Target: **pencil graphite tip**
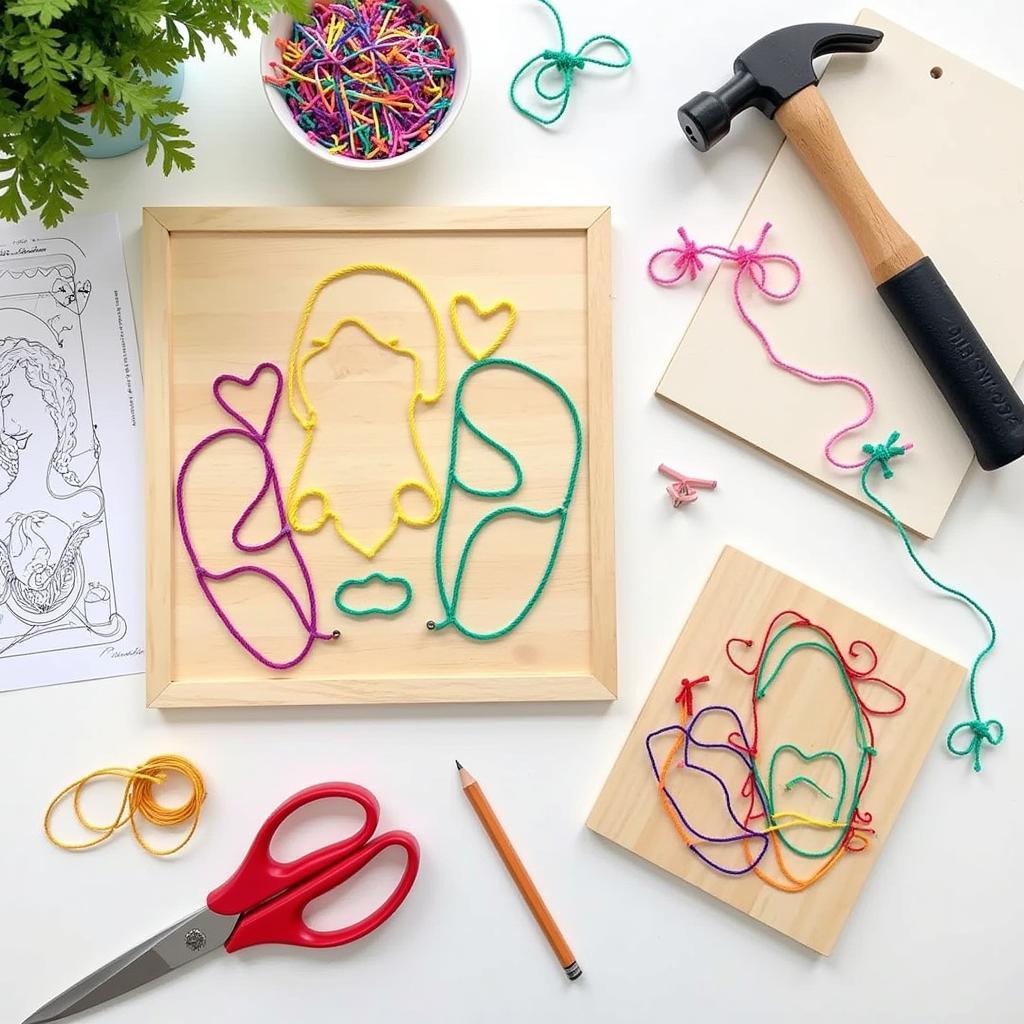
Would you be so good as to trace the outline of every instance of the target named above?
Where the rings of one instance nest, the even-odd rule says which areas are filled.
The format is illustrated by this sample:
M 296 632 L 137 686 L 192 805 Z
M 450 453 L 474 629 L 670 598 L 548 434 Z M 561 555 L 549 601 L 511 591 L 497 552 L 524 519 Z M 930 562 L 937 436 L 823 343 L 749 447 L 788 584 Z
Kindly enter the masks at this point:
M 456 758 L 455 763 L 457 768 L 460 772 L 463 768 L 462 764 Z

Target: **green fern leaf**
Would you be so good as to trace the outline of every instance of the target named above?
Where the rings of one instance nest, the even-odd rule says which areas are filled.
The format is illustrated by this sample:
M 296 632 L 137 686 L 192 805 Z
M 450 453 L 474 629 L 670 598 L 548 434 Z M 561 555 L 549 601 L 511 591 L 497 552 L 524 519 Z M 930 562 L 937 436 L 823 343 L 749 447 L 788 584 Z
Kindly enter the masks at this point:
M 0 157 L 0 219 L 13 222 L 17 222 L 28 211 L 20 189 L 20 169 L 16 157 Z
M 148 165 L 153 164 L 158 154 L 162 153 L 162 171 L 166 177 L 172 170 L 187 171 L 194 168 L 194 159 L 187 151 L 193 148 L 193 143 L 187 139 L 187 133 L 185 129 L 172 121 L 156 121 L 145 117 L 140 119 L 140 130 L 143 137 L 148 140 L 146 159 Z
M 67 12 L 79 5 L 80 0 L 17 0 L 7 6 L 7 10 L 10 14 L 27 18 L 38 18 L 40 23 L 45 27 L 50 25 L 52 21 L 58 20 Z

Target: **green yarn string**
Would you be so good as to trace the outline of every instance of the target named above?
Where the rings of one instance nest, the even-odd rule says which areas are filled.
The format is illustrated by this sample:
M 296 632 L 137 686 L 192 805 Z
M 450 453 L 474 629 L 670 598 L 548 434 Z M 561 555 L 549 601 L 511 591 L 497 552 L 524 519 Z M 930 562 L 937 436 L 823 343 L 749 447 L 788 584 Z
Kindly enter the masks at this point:
M 570 506 L 577 482 L 583 449 L 583 437 L 580 419 L 574 403 L 561 385 L 540 371 L 518 361 L 502 358 L 491 358 L 471 364 L 463 374 L 455 391 L 449 462 L 444 498 L 440 515 L 435 553 L 435 578 L 446 617 L 440 622 L 427 622 L 428 629 L 439 630 L 452 626 L 468 638 L 483 641 L 495 640 L 512 632 L 526 617 L 535 606 L 551 577 L 564 536 Z M 529 376 L 551 388 L 563 401 L 572 421 L 575 440 L 571 471 L 565 493 L 559 505 L 549 509 L 539 510 L 516 504 L 503 505 L 483 516 L 474 526 L 467 538 L 458 562 L 450 592 L 445 585 L 443 565 L 443 546 L 453 493 L 457 489 L 467 494 L 483 498 L 511 498 L 519 491 L 524 479 L 521 465 L 512 452 L 471 421 L 463 406 L 463 394 L 466 384 L 474 374 L 496 367 L 511 369 Z M 558 519 L 558 527 L 554 542 L 540 581 L 519 613 L 503 626 L 490 632 L 473 631 L 459 620 L 457 610 L 463 581 L 471 550 L 478 536 L 488 524 L 508 515 L 537 520 Z M 456 470 L 460 429 L 463 425 L 476 437 L 502 457 L 513 470 L 513 483 L 507 487 L 491 489 L 476 488 L 460 480 Z
M 538 124 L 546 126 L 557 122 L 567 110 L 576 72 L 584 69 L 587 64 L 618 70 L 626 69 L 632 62 L 631 54 L 625 44 L 611 35 L 601 34 L 591 36 L 574 52 L 567 51 L 565 32 L 560 16 L 550 0 L 539 0 L 553 15 L 559 35 L 558 49 L 546 49 L 525 62 L 516 73 L 510 85 L 509 94 L 512 104 L 519 113 Z M 556 111 L 551 117 L 545 117 L 524 106 L 517 97 L 516 91 L 522 77 L 533 67 L 540 64 L 533 78 L 533 89 L 543 101 L 559 104 Z M 619 60 L 606 60 L 584 55 L 588 48 L 604 44 L 614 47 L 622 54 Z M 549 91 L 541 81 L 548 72 L 557 72 L 562 75 L 561 86 L 554 91 Z
M 335 594 L 335 604 L 339 611 L 346 615 L 357 618 L 377 615 L 382 616 L 395 616 L 405 610 L 411 602 L 413 594 L 412 584 L 405 578 L 400 576 L 388 576 L 379 572 L 374 572 L 364 577 L 345 579 L 337 588 Z M 403 596 L 398 603 L 390 607 L 372 606 L 362 609 L 353 608 L 344 602 L 343 595 L 350 587 L 362 588 L 373 582 L 379 582 L 385 585 L 399 585 L 403 591 Z
M 870 457 L 861 470 L 860 484 L 864 494 L 894 525 L 909 556 L 925 578 L 936 587 L 973 608 L 984 619 L 989 631 L 989 641 L 976 655 L 970 670 L 968 688 L 969 701 L 973 717 L 957 724 L 947 733 L 946 748 L 955 756 L 972 756 L 974 771 L 982 771 L 981 756 L 982 744 L 986 742 L 994 747 L 1003 740 L 1004 730 L 1002 723 L 996 719 L 982 720 L 976 694 L 976 678 L 981 664 L 995 646 L 997 635 L 996 627 L 989 613 L 975 600 L 965 593 L 938 580 L 921 562 L 903 526 L 889 506 L 873 493 L 868 484 L 869 473 L 873 466 L 880 465 L 884 479 L 890 479 L 894 474 L 889 462 L 905 453 L 906 448 L 897 444 L 900 434 L 894 430 L 885 442 L 877 445 L 864 444 L 863 451 Z M 958 734 L 968 732 L 970 737 L 966 744 L 955 742 Z
M 832 799 L 831 795 L 822 787 L 812 779 L 806 776 L 801 775 L 795 777 L 785 784 L 784 788 L 787 792 L 793 789 L 799 784 L 805 784 L 812 788 L 827 799 Z M 838 820 L 837 816 L 834 820 Z

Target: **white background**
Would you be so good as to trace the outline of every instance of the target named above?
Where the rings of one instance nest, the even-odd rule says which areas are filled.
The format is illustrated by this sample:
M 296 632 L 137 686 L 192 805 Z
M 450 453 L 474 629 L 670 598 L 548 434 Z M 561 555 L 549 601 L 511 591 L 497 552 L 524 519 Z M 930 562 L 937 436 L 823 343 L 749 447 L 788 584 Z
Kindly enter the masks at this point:
M 476 67 L 467 107 L 436 151 L 392 173 L 346 173 L 303 155 L 272 119 L 259 83 L 256 41 L 188 68 L 185 92 L 198 169 L 166 180 L 135 155 L 92 164 L 83 212 L 119 211 L 139 320 L 141 206 L 147 204 L 611 204 L 614 222 L 616 482 L 616 501 L 621 697 L 611 706 L 361 708 L 147 712 L 140 676 L 8 694 L 0 698 L 2 914 L 0 918 L 0 1021 L 16 1023 L 84 973 L 200 905 L 207 891 L 230 874 L 264 814 L 297 788 L 339 777 L 365 783 L 382 799 L 385 826 L 409 828 L 425 852 L 420 879 L 397 917 L 366 941 L 324 954 L 269 948 L 212 957 L 157 985 L 81 1019 L 114 1024 L 196 1021 L 636 1021 L 640 1020 L 885 1021 L 1022 1020 L 1020 779 L 1024 766 L 1024 641 L 1019 627 L 1024 463 L 989 476 L 973 468 L 939 537 L 924 552 L 937 574 L 982 597 L 1003 629 L 1001 642 L 980 680 L 982 711 L 1005 721 L 1007 738 L 978 776 L 936 744 L 831 959 L 819 958 L 588 832 L 582 823 L 721 545 L 733 543 L 960 661 L 970 660 L 984 633 L 967 611 L 925 589 L 882 520 L 654 399 L 654 386 L 698 299 L 699 288 L 662 292 L 647 283 L 643 263 L 683 222 L 700 241 L 728 242 L 775 148 L 775 126 L 747 115 L 712 160 L 690 151 L 675 125 L 677 103 L 722 82 L 738 50 L 786 22 L 853 19 L 856 8 L 841 3 L 561 0 L 571 48 L 592 32 L 613 32 L 632 47 L 636 66 L 618 78 L 582 75 L 567 117 L 548 133 L 511 112 L 505 91 L 512 72 L 530 54 L 554 43 L 545 12 L 525 0 L 463 2 Z M 75 856 L 48 846 L 39 829 L 43 808 L 64 783 L 94 766 L 136 763 L 163 749 L 184 753 L 199 763 L 211 787 L 200 832 L 183 854 L 165 862 L 146 857 L 125 834 L 98 851 Z M 881 12 L 1023 86 L 1020 46 L 1024 15 L 1016 0 L 891 0 Z M 565 981 L 458 789 L 452 760 L 458 755 L 479 777 L 567 935 L 586 974 L 575 985 Z M 674 512 L 654 471 L 661 460 L 721 481 L 718 492 Z M 959 697 L 949 723 L 966 716 Z M 337 904 L 319 924 L 339 921 Z

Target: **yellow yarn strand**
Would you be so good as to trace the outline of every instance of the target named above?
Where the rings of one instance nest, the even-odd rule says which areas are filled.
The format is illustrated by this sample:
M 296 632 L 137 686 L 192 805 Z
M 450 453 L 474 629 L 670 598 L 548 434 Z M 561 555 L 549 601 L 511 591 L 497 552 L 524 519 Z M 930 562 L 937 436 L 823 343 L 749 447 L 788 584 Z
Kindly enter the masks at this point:
M 110 767 L 93 771 L 65 787 L 51 802 L 44 816 L 44 832 L 51 843 L 65 850 L 78 851 L 92 848 L 104 842 L 128 823 L 138 845 L 153 856 L 168 856 L 181 850 L 191 839 L 197 828 L 206 792 L 204 781 L 198 769 L 188 759 L 172 754 L 163 754 L 152 758 L 136 768 Z M 89 820 L 81 806 L 82 792 L 90 782 L 103 777 L 124 778 L 125 785 L 119 808 L 112 823 L 98 824 Z M 66 842 L 52 832 L 51 821 L 56 808 L 69 794 L 73 794 L 73 807 L 77 820 L 86 830 L 96 833 L 96 837 L 80 843 Z M 178 844 L 168 849 L 158 849 L 150 845 L 139 831 L 136 815 L 158 827 L 175 827 L 191 820 L 188 832 Z M 191 794 L 180 806 L 170 807 L 158 801 L 154 791 L 172 773 L 180 775 L 191 785 Z
M 850 822 L 826 820 L 807 816 L 798 812 L 778 812 L 772 815 L 772 820 L 777 823 L 765 829 L 765 832 L 780 831 L 790 827 L 801 826 L 813 827 L 825 829 L 845 829 L 849 827 Z
M 340 539 L 368 559 L 374 558 L 402 524 L 422 529 L 437 521 L 441 508 L 441 496 L 438 481 L 422 444 L 416 417 L 420 404 L 433 405 L 440 401 L 446 386 L 446 338 L 441 317 L 424 284 L 404 271 L 386 264 L 360 263 L 350 265 L 325 276 L 312 290 L 303 308 L 289 355 L 287 386 L 288 403 L 292 414 L 304 432 L 303 442 L 286 493 L 286 513 L 290 526 L 298 533 L 316 533 L 330 520 Z M 319 487 L 299 488 L 312 447 L 319 419 L 305 384 L 305 369 L 310 360 L 328 349 L 342 329 L 349 326 L 359 329 L 374 343 L 389 351 L 411 359 L 413 366 L 413 389 L 406 412 L 409 437 L 425 480 L 405 479 L 391 493 L 392 517 L 382 534 L 369 544 L 362 543 L 352 535 L 333 506 L 327 492 Z M 337 320 L 325 338 L 312 338 L 310 350 L 301 353 L 303 338 L 318 297 L 331 283 L 360 273 L 380 274 L 406 284 L 418 294 L 429 313 L 434 330 L 438 371 L 436 389 L 430 393 L 423 390 L 422 360 L 415 351 L 400 344 L 398 339 L 379 336 L 361 317 L 345 316 Z M 471 359 L 478 361 L 493 353 L 509 334 L 517 318 L 516 308 L 506 299 L 484 310 L 469 294 L 459 293 L 451 300 L 450 315 L 456 339 Z M 480 353 L 475 352 L 466 341 L 458 321 L 459 302 L 469 303 L 480 318 L 486 319 L 499 311 L 507 312 L 507 322 L 496 341 Z M 425 515 L 415 516 L 405 512 L 402 503 L 403 494 L 411 490 L 418 491 L 428 502 L 429 510 Z M 300 508 L 310 498 L 320 502 L 320 513 L 314 520 L 304 522 L 300 517 Z

